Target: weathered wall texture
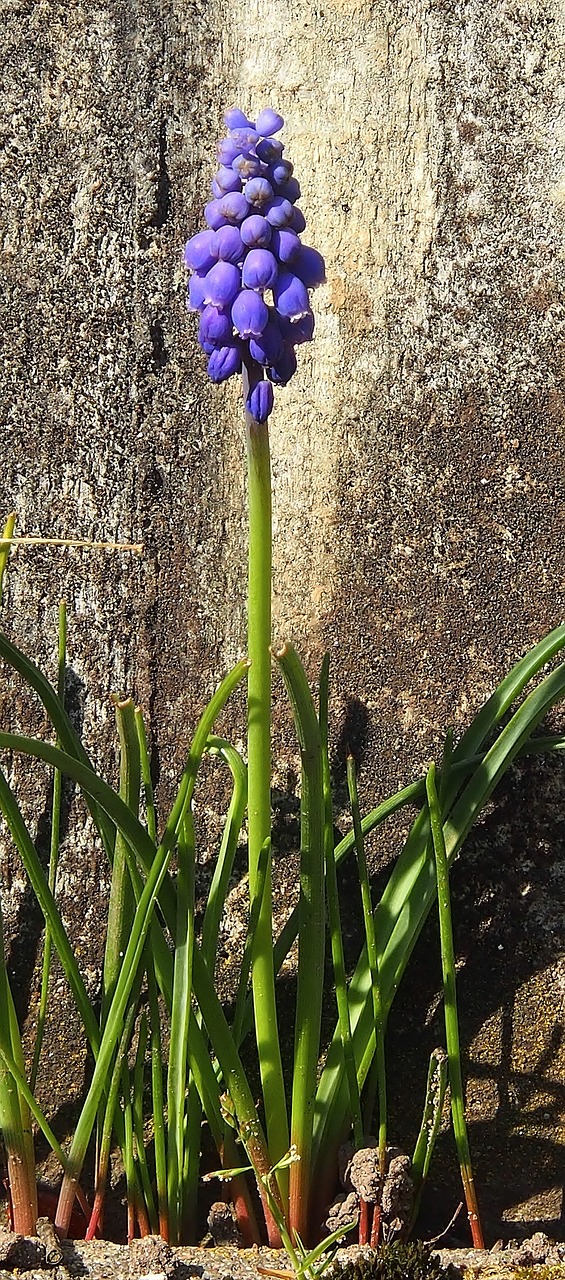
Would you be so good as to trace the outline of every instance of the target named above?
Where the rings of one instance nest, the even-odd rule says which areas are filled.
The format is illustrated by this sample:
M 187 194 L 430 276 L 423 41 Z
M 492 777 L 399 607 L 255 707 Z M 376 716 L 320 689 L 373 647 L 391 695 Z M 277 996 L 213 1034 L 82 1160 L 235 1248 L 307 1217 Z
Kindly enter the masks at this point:
M 143 540 L 144 556 L 55 551 L 17 552 L 5 612 L 7 628 L 31 654 L 52 666 L 57 600 L 65 595 L 70 613 L 71 698 L 94 756 L 115 772 L 110 692 L 132 690 L 150 715 L 163 798 L 170 794 L 196 714 L 222 673 L 244 649 L 244 487 L 242 417 L 234 387 L 211 388 L 184 304 L 182 241 L 199 228 L 224 107 L 236 103 L 253 113 L 269 102 L 286 117 L 285 143 L 301 182 L 311 238 L 327 258 L 328 282 L 316 295 L 317 337 L 290 388 L 278 394 L 272 427 L 276 538 L 276 626 L 305 652 L 313 678 L 324 646 L 333 654 L 335 737 L 346 730 L 364 752 L 361 786 L 365 805 L 417 772 L 438 748 L 446 725 L 462 726 L 511 662 L 562 617 L 565 564 L 563 421 L 564 17 L 559 0 L 321 0 L 299 5 L 296 0 L 92 0 L 3 0 L 2 188 L 3 336 L 1 513 L 16 508 L 20 533 Z M 464 853 L 454 876 L 461 970 L 462 1032 L 469 1056 L 472 1135 L 488 1221 L 542 1221 L 560 1233 L 563 1152 L 563 766 L 522 764 Z M 411 983 L 392 1022 L 389 1052 L 407 1063 L 393 1072 L 398 1138 L 413 1142 L 426 1052 L 441 1033 L 432 931 L 421 942 Z M 88 829 L 73 829 L 64 848 L 62 898 L 94 988 L 99 960 L 100 867 Z M 40 925 L 23 882 L 4 859 L 2 884 L 24 1000 Z M 283 792 L 298 763 L 279 696 L 278 781 Z M 41 716 L 3 684 L 2 723 L 42 726 Z M 33 813 L 47 803 L 47 782 L 15 763 Z M 69 1046 L 58 1037 L 51 1062 L 69 1066 Z M 437 1214 L 449 1217 L 457 1193 L 450 1187 Z M 45 1092 L 61 1099 L 62 1084 L 53 1078 Z

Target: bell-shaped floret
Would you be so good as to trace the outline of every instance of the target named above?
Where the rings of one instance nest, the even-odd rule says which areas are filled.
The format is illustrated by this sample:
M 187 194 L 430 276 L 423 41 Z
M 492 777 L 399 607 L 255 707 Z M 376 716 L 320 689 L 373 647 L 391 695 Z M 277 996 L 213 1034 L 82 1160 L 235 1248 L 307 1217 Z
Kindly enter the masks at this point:
M 208 230 L 196 234 L 186 243 L 183 256 L 184 262 L 186 266 L 193 270 L 207 271 L 214 264 L 214 255 L 211 249 L 211 243 L 213 232 Z
M 213 306 L 207 305 L 202 313 L 199 328 L 198 340 L 202 344 L 209 344 L 213 347 L 221 347 L 231 344 L 233 337 L 233 328 L 230 315 Z
M 236 265 L 241 262 L 245 253 L 245 246 L 242 240 L 239 227 L 227 224 L 212 234 L 211 251 L 216 258 Z
M 259 423 L 264 423 L 267 419 L 272 411 L 274 398 L 272 384 L 266 380 L 260 380 L 250 391 L 246 400 L 246 409 L 254 420 Z
M 272 288 L 278 276 L 278 266 L 275 256 L 267 249 L 250 249 L 243 262 L 242 275 L 242 282 L 244 287 L 255 290 L 263 290 Z
M 272 312 L 264 330 L 259 337 L 250 339 L 249 344 L 249 349 L 252 359 L 264 366 L 275 364 L 281 357 L 283 353 L 283 340 L 280 328 L 276 317 L 276 313 Z
M 217 261 L 207 274 L 205 280 L 205 289 L 204 298 L 206 303 L 219 308 L 228 308 L 235 298 L 241 286 L 241 272 L 236 266 L 228 262 Z
M 282 353 L 274 364 L 268 367 L 268 375 L 272 382 L 278 385 L 286 385 L 296 371 L 297 365 L 297 359 L 293 348 L 287 344 L 284 344 Z
M 188 287 L 187 296 L 187 309 L 190 311 L 202 311 L 205 305 L 204 297 L 206 290 L 206 278 L 197 274 L 191 276 Z
M 326 278 L 324 260 L 321 254 L 314 248 L 307 246 L 301 246 L 299 253 L 292 263 L 292 270 L 304 283 L 309 288 L 314 288 L 325 282 Z
M 306 229 L 306 220 L 303 213 L 299 208 L 290 206 L 292 207 L 292 217 L 289 225 L 297 234 L 301 234 Z
M 273 293 L 276 308 L 280 315 L 292 320 L 296 320 L 306 315 L 310 310 L 308 291 L 302 280 L 291 272 L 281 272 L 274 286 Z
M 234 300 L 231 310 L 231 316 L 234 327 L 243 339 L 260 336 L 264 330 L 269 320 L 269 311 L 267 306 L 260 294 L 250 289 L 243 289 Z
M 298 236 L 295 232 L 288 228 L 284 228 L 280 230 L 273 230 L 271 245 L 271 250 L 275 255 L 281 264 L 292 263 L 299 253 L 301 248 L 301 244 Z
M 220 383 L 241 370 L 241 351 L 239 345 L 234 342 L 211 352 L 208 364 L 208 373 L 213 382 Z
M 240 232 L 244 245 L 250 248 L 265 248 L 269 245 L 272 235 L 272 229 L 270 224 L 262 215 L 256 214 L 251 214 L 240 224 Z
M 311 311 L 296 321 L 292 321 L 284 317 L 280 317 L 280 330 L 285 342 L 293 346 L 299 345 L 312 339 L 314 330 L 314 316 Z

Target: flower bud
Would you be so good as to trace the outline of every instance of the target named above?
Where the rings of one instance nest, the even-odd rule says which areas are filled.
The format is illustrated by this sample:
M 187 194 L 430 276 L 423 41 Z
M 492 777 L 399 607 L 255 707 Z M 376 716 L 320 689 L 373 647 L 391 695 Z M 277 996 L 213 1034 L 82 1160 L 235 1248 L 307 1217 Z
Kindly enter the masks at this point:
M 237 155 L 233 162 L 233 169 L 240 178 L 245 181 L 261 174 L 262 168 L 261 160 L 249 153 Z
M 292 264 L 293 273 L 297 275 L 308 288 L 315 288 L 326 280 L 324 259 L 316 249 L 302 245 Z
M 226 221 L 240 223 L 250 211 L 247 201 L 242 193 L 235 191 L 226 194 L 219 203 L 219 208 Z
M 257 132 L 261 137 L 266 138 L 280 131 L 284 125 L 284 119 L 270 108 L 266 108 L 260 113 L 255 126 Z
M 253 128 L 254 127 L 245 114 L 238 108 L 235 107 L 227 110 L 224 114 L 224 121 L 227 128 L 231 130 Z
M 220 165 L 214 180 L 217 186 L 220 190 L 220 194 L 217 198 L 221 199 L 224 194 L 233 191 L 241 191 L 241 182 L 239 173 L 234 171 L 230 166 Z
M 288 228 L 279 230 L 274 230 L 272 234 L 272 251 L 275 255 L 280 263 L 290 263 L 296 258 L 300 251 L 301 247 L 301 243 L 297 234 Z
M 220 347 L 231 344 L 233 337 L 233 330 L 231 318 L 226 312 L 220 311 L 215 307 L 208 305 L 203 310 L 200 322 L 198 338 L 201 344 L 205 343 Z
M 206 290 L 206 282 L 204 276 L 195 275 L 190 278 L 188 287 L 187 298 L 187 308 L 191 311 L 201 311 L 205 305 L 204 297 Z
M 294 350 L 291 346 L 284 344 L 282 353 L 274 364 L 268 368 L 268 376 L 273 383 L 284 386 L 288 383 L 290 379 L 296 371 L 297 365 L 297 360 Z
M 256 145 L 256 154 L 263 163 L 270 164 L 276 162 L 282 156 L 284 149 L 282 142 L 273 138 L 264 138 Z
M 265 208 L 265 216 L 270 224 L 277 229 L 284 228 L 291 225 L 293 220 L 293 206 L 289 201 L 278 195 L 276 195 Z
M 272 235 L 272 229 L 268 221 L 262 216 L 258 214 L 251 214 L 240 224 L 240 232 L 243 243 L 250 248 L 265 248 L 269 245 Z
M 221 203 L 220 199 L 214 199 L 205 205 L 204 213 L 205 219 L 208 225 L 211 229 L 215 230 L 222 226 L 227 224 L 228 220 L 221 211 Z
M 260 177 L 256 177 L 249 180 L 244 187 L 244 195 L 249 204 L 258 209 L 263 209 L 273 198 L 273 189 L 271 185 L 265 178 Z
M 212 381 L 218 383 L 241 371 L 241 351 L 239 345 L 232 343 L 212 352 L 208 362 L 208 373 Z
M 274 365 L 282 357 L 284 346 L 281 331 L 277 319 L 275 319 L 276 313 L 273 311 L 263 332 L 259 337 L 250 339 L 249 344 L 249 349 L 252 359 L 263 366 Z
M 262 380 L 257 383 L 251 390 L 246 401 L 246 409 L 254 420 L 259 423 L 265 422 L 272 411 L 274 398 L 273 393 L 273 388 L 270 381 Z
M 211 251 L 215 258 L 238 265 L 243 259 L 245 252 L 245 247 L 238 227 L 228 224 L 220 228 L 212 234 Z

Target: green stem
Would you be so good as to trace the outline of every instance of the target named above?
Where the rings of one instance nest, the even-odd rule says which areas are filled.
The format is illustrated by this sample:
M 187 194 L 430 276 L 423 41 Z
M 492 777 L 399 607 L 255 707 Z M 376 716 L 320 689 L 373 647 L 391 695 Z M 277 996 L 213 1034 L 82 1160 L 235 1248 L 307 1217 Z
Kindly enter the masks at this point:
M 456 994 L 455 961 L 449 883 L 448 863 L 442 821 L 435 780 L 435 766 L 432 762 L 427 775 L 426 786 L 432 837 L 435 856 L 444 996 L 444 1010 L 453 1126 L 474 1248 L 484 1249 L 484 1244 L 475 1189 L 465 1116 Z M 449 743 L 445 754 L 449 756 Z
M 248 654 L 251 664 L 248 676 L 248 819 L 250 895 L 252 905 L 258 890 L 258 872 L 261 849 L 271 836 L 271 803 L 270 788 L 271 766 L 271 603 L 272 535 L 270 460 L 268 423 L 259 424 L 246 412 L 249 499 Z M 287 1113 L 276 1010 L 273 956 L 271 867 L 269 863 L 256 930 L 252 969 L 252 982 L 257 1044 L 269 1151 L 272 1165 L 281 1159 L 289 1145 Z M 285 1208 L 288 1200 L 288 1173 L 285 1169 L 279 1182 Z M 244 370 L 244 395 L 250 377 Z

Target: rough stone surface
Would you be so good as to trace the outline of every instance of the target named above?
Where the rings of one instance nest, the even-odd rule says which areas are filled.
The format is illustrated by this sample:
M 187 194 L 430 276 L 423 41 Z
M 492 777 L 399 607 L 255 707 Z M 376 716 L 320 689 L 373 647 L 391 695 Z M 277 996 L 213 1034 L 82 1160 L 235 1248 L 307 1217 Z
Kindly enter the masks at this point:
M 276 632 L 295 640 L 314 680 L 325 647 L 333 661 L 332 723 L 337 761 L 346 745 L 357 752 L 364 808 L 413 776 L 439 751 L 447 724 L 459 731 L 511 663 L 562 617 L 565 555 L 563 427 L 564 18 L 559 0 L 385 0 L 248 1 L 110 0 L 3 0 L 1 168 L 3 374 L 1 512 L 17 509 L 19 533 L 143 541 L 144 554 L 21 549 L 14 557 L 3 615 L 8 632 L 53 674 L 57 601 L 69 601 L 70 708 L 96 761 L 114 781 L 117 767 L 111 692 L 132 691 L 148 712 L 162 812 L 173 792 L 197 713 L 233 659 L 244 651 L 245 509 L 242 421 L 235 388 L 211 388 L 184 304 L 182 240 L 198 229 L 223 107 L 236 102 L 252 111 L 269 101 L 286 116 L 286 146 L 299 174 L 312 239 L 327 257 L 328 283 L 316 294 L 317 336 L 290 388 L 278 394 L 271 428 L 275 493 Z M 563 1196 L 563 765 L 529 761 L 516 770 L 470 842 L 453 876 L 472 1144 L 494 1231 L 522 1219 L 562 1232 Z M 429 926 L 390 1022 L 392 1138 L 410 1151 L 418 1128 L 426 1055 L 441 1036 L 435 933 Z M 91 994 L 97 991 L 107 872 L 81 809 L 67 793 L 59 893 Z M 69 999 L 57 972 L 42 1090 L 63 1132 L 83 1085 L 84 1055 Z M 42 923 L 4 836 L 2 895 L 19 1011 L 35 1000 L 34 961 Z M 281 689 L 276 687 L 276 779 L 285 827 L 284 864 L 292 874 L 297 756 Z M 9 768 L 43 853 L 48 841 L 49 783 L 44 773 L 14 759 Z M 44 717 L 18 684 L 5 679 L 0 696 L 2 725 L 45 733 Z M 452 1213 L 452 1156 L 446 1139 L 433 1191 L 444 1223 Z M 370 850 L 375 870 L 396 852 L 400 824 Z M 216 832 L 222 788 L 202 804 L 209 831 Z M 226 725 L 242 741 L 240 701 Z M 292 890 L 283 877 L 279 902 L 287 904 Z M 209 844 L 198 888 L 205 894 Z

